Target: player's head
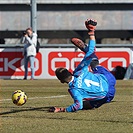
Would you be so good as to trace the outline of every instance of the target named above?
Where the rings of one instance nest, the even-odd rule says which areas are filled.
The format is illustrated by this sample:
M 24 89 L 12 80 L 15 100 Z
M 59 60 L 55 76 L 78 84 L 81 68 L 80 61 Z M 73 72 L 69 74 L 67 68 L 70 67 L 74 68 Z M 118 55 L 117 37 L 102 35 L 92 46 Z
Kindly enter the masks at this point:
M 61 83 L 69 83 L 72 78 L 72 76 L 71 72 L 70 72 L 65 68 L 59 67 L 61 68 L 57 68 L 55 71 L 55 74 L 58 79 L 59 79 Z

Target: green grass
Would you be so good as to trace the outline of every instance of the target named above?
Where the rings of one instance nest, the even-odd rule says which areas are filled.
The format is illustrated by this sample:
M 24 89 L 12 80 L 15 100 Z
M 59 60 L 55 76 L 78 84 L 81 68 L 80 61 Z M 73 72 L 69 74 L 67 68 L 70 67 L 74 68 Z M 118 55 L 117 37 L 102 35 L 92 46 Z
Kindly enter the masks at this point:
M 126 81 L 120 80 L 122 81 L 117 81 L 116 90 L 116 95 L 113 102 L 104 105 L 97 109 L 91 110 L 79 111 L 75 113 L 49 113 L 47 110 L 52 106 L 66 107 L 73 103 L 72 99 L 69 95 L 67 91 L 67 85 L 61 84 L 56 80 L 36 80 L 32 81 L 28 80 L 27 81 L 21 80 L 1 80 L 0 83 L 0 133 L 132 133 L 133 131 L 133 80 Z M 29 99 L 25 105 L 19 107 L 13 104 L 11 100 L 11 96 L 13 91 L 18 89 L 23 89 L 27 94 Z M 50 98 L 50 96 L 57 96 L 60 95 L 65 95 L 64 97 L 60 97 Z M 6 99 L 6 101 L 3 100 Z

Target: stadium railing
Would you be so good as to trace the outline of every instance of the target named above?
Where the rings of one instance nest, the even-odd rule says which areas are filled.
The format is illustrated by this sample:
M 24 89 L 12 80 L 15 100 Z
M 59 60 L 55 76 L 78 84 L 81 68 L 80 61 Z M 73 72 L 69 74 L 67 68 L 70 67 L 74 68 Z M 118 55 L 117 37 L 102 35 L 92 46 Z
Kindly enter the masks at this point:
M 133 44 L 96 44 L 96 47 L 99 48 L 109 48 L 107 47 L 111 48 L 109 47 L 115 48 L 119 47 L 120 48 L 125 48 L 123 47 L 129 48 L 133 48 Z M 72 44 L 41 44 L 40 48 L 74 48 L 76 47 Z M 24 45 L 22 44 L 0 44 L 0 48 L 23 48 Z

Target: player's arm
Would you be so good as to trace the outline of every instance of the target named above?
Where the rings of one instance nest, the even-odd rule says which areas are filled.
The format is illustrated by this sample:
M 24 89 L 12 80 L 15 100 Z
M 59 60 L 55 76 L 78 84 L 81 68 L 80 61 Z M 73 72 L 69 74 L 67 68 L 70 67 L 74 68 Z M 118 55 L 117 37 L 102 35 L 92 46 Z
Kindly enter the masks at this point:
M 83 107 L 83 103 L 81 94 L 75 89 L 70 89 L 68 90 L 71 96 L 74 100 L 74 103 L 66 108 L 66 111 L 69 112 L 74 112 L 82 109 Z
M 74 112 L 82 109 L 83 107 L 83 103 L 81 94 L 76 90 L 75 89 L 73 90 L 69 90 L 69 92 L 73 99 L 74 99 L 74 103 L 68 107 L 66 108 L 52 107 L 49 109 L 49 112 L 55 112 L 53 113 L 62 112 Z
M 89 66 L 91 61 L 94 56 L 95 52 L 95 47 L 96 43 L 95 38 L 95 31 L 94 33 L 97 23 L 96 21 L 91 19 L 87 19 L 85 22 L 86 27 L 88 30 L 89 39 L 90 39 L 88 43 L 88 45 L 84 50 L 86 53 L 83 59 L 74 71 L 74 73 L 82 69 L 86 69 L 86 65 L 88 67 Z
M 95 31 L 97 23 L 97 21 L 96 20 L 88 19 L 85 21 L 85 25 L 88 30 L 89 39 L 88 46 L 86 52 L 87 50 L 85 57 L 85 58 L 88 57 L 95 52 L 95 47 L 96 43 L 95 38 Z
M 94 40 L 90 40 L 89 43 L 89 49 L 87 53 L 85 55 L 83 59 L 76 68 L 73 73 L 77 72 L 77 71 L 82 70 L 85 69 L 83 70 L 88 70 L 88 65 L 89 67 L 92 60 L 93 56 L 94 58 L 95 50 L 95 41 Z

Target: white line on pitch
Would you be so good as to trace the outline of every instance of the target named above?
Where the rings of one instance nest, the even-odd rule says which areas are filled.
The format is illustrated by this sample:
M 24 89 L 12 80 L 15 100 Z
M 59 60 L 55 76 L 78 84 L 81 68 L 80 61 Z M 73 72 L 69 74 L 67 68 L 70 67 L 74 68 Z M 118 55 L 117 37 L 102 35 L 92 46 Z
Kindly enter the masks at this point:
M 31 99 L 42 99 L 55 98 L 59 98 L 69 96 L 67 95 L 56 95 L 58 96 L 53 96 L 41 97 L 34 97 L 28 98 L 28 100 Z M 6 101 L 10 101 L 12 99 L 1 99 L 0 102 Z

